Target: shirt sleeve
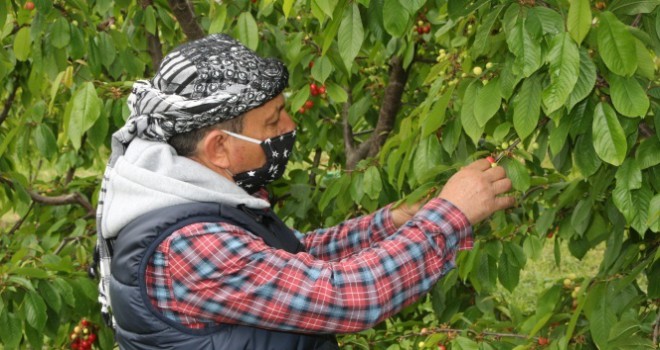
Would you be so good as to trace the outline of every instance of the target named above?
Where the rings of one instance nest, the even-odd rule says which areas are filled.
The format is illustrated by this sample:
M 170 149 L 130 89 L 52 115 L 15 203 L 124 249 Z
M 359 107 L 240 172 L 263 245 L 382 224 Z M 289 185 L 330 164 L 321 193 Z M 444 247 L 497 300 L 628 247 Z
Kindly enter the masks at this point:
M 391 204 L 371 214 L 362 216 L 348 220 L 330 228 L 319 229 L 303 234 L 297 231 L 295 233 L 305 247 L 306 251 L 318 259 L 329 261 L 336 261 L 367 248 L 373 244 L 379 242 L 393 234 L 397 231 L 397 227 L 393 223 L 391 212 Z
M 433 199 L 408 222 L 392 234 L 371 246 L 337 261 L 320 260 L 308 253 L 293 254 L 267 246 L 262 240 L 235 226 L 219 223 L 200 223 L 187 226 L 178 231 L 162 244 L 167 245 L 159 258 L 165 273 L 164 282 L 167 293 L 153 285 L 154 281 L 147 273 L 147 291 L 155 305 L 163 310 L 164 315 L 176 315 L 183 323 L 187 320 L 204 323 L 212 322 L 247 325 L 280 330 L 312 333 L 343 333 L 360 331 L 372 327 L 416 300 L 430 289 L 440 277 L 453 267 L 456 251 L 472 247 L 472 230 L 467 219 L 454 205 L 441 199 Z

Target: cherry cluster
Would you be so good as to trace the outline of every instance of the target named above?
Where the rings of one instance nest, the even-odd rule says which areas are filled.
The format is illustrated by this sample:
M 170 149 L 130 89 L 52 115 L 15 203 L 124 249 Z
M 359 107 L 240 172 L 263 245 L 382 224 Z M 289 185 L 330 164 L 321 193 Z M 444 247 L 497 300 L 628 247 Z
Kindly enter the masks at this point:
M 422 11 L 418 13 L 418 20 L 417 25 L 413 27 L 413 30 L 417 32 L 420 35 L 430 33 L 431 29 L 431 24 L 428 22 L 425 11 Z
M 92 325 L 87 319 L 83 318 L 79 323 L 79 324 L 75 326 L 73 331 L 70 335 L 71 343 L 71 349 L 76 350 L 90 350 L 97 338 L 97 334 L 95 332 L 96 326 Z
M 323 98 L 325 98 L 326 94 L 326 89 L 325 85 L 318 86 L 318 85 L 314 83 L 310 83 L 309 87 L 310 89 L 310 94 L 313 96 L 319 96 L 319 95 Z M 300 107 L 301 108 L 297 111 L 301 114 L 302 114 L 314 107 L 314 102 L 310 99 L 305 102 L 304 106 Z

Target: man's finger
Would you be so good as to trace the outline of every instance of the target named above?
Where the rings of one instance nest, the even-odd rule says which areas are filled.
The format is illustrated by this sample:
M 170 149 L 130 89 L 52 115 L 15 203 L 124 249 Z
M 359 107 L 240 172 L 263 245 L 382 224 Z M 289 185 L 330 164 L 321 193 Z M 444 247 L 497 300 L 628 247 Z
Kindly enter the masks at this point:
M 495 205 L 496 211 L 502 210 L 511 207 L 516 204 L 515 203 L 515 197 L 511 196 L 501 196 L 503 197 L 499 197 L 495 198 Z
M 484 172 L 486 176 L 489 181 L 493 182 L 497 181 L 506 177 L 506 172 L 503 167 L 499 166 L 495 166 L 497 167 L 492 167 Z
M 465 168 L 471 168 L 476 169 L 481 171 L 485 171 L 491 167 L 490 162 L 486 159 L 480 159 L 466 166 Z
M 507 178 L 503 178 L 492 183 L 494 193 L 497 195 L 504 193 L 505 193 L 511 190 L 512 186 L 511 180 Z

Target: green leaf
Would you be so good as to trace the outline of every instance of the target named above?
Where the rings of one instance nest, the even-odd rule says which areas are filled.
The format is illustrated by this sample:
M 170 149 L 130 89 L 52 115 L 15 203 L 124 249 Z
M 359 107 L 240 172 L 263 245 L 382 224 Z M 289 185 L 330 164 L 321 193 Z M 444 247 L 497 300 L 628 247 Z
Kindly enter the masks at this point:
M 433 133 L 444 124 L 446 111 L 448 104 L 451 99 L 454 90 L 454 86 L 450 86 L 444 93 L 434 103 L 429 112 L 422 116 L 421 124 L 422 126 L 422 138 L 426 137 Z
M 640 169 L 647 169 L 656 165 L 660 163 L 660 141 L 658 138 L 650 137 L 641 142 L 637 148 L 635 157 L 639 163 Z
M 116 57 L 117 50 L 110 35 L 106 33 L 99 33 L 97 37 L 98 41 L 98 46 L 101 57 L 102 64 L 107 68 L 110 68 Z
M 589 55 L 586 49 L 582 48 L 580 50 L 580 62 L 578 79 L 566 102 L 567 107 L 569 111 L 578 103 L 588 96 L 592 91 L 596 81 L 596 67 Z
M 580 57 L 578 47 L 566 32 L 555 37 L 552 41 L 550 53 L 548 55 L 549 66 L 550 84 L 543 92 L 543 102 L 547 115 L 560 108 L 566 102 L 578 79 L 580 63 Z
M 5 348 L 11 348 L 9 349 L 17 348 L 22 338 L 21 321 L 14 313 L 10 313 L 5 309 L 0 315 L 0 337 Z
M 52 285 L 47 281 L 40 281 L 38 288 L 39 294 L 43 297 L 47 304 L 56 312 L 60 312 L 62 305 L 62 300 L 60 296 L 56 291 Z
M 592 17 L 590 8 L 590 4 L 588 0 L 570 0 L 570 5 L 567 20 L 567 29 L 574 41 L 579 45 L 586 36 L 590 29 L 591 25 Z
M 50 32 L 51 34 L 51 38 L 50 42 L 52 46 L 58 49 L 62 49 L 69 45 L 71 37 L 70 30 L 70 25 L 68 21 L 63 17 L 59 17 L 52 25 Z
M 660 194 L 656 194 L 651 200 L 649 206 L 649 210 L 646 224 L 649 228 L 651 230 L 656 233 L 660 232 Z M 655 287 L 656 293 L 654 298 L 660 297 L 660 272 L 655 279 L 659 279 L 658 283 Z M 649 288 L 653 282 L 649 281 Z M 656 264 L 660 266 L 660 263 Z
M 33 327 L 37 330 L 42 330 L 45 325 L 47 316 L 46 313 L 46 305 L 43 299 L 36 292 L 30 291 L 26 296 L 24 303 L 24 308 L 26 317 L 26 321 Z
M 573 153 L 575 164 L 578 168 L 583 176 L 586 177 L 593 176 L 602 164 L 602 162 L 595 151 L 591 134 L 587 133 L 579 136 L 576 141 L 575 147 Z
M 313 0 L 313 1 L 322 11 L 324 13 L 329 17 L 332 18 L 335 7 L 337 6 L 338 0 Z
M 631 15 L 635 15 L 652 12 L 660 3 L 660 0 L 615 0 L 609 5 L 608 9 L 612 12 L 618 14 Z
M 348 99 L 348 95 L 346 91 L 340 86 L 339 85 L 332 82 L 327 82 L 326 85 L 326 90 L 327 94 L 330 98 L 333 101 L 337 103 L 342 103 L 347 101 Z
M 283 0 L 283 4 L 282 7 L 285 17 L 289 17 L 292 8 L 295 2 L 295 0 Z
M 610 329 L 617 321 L 616 315 L 611 310 L 605 303 L 608 302 L 604 299 L 601 306 L 591 312 L 589 316 L 589 329 L 591 332 L 592 338 L 601 350 L 607 348 L 607 340 L 609 337 Z
M 617 182 L 617 187 L 622 187 L 629 190 L 641 188 L 642 182 L 642 173 L 637 160 L 632 158 L 627 158 L 624 162 L 617 170 L 615 177 Z
M 69 118 L 68 135 L 71 142 L 75 149 L 79 149 L 82 136 L 96 121 L 100 115 L 101 101 L 96 92 L 93 83 L 89 82 L 83 84 L 75 93 L 70 101 L 71 109 Z
M 323 84 L 333 71 L 334 67 L 330 61 L 326 56 L 322 56 L 316 60 L 314 65 L 311 70 L 312 76 L 315 80 Z
M 572 213 L 571 220 L 571 225 L 575 231 L 581 236 L 582 236 L 588 227 L 591 221 L 592 213 L 593 202 L 590 198 L 586 198 L 579 201 Z
M 597 33 L 597 41 L 600 54 L 606 66 L 614 73 L 623 76 L 631 76 L 637 70 L 637 59 L 634 38 L 628 29 L 628 27 L 621 22 L 610 12 L 601 12 L 600 18 L 600 22 Z
M 441 147 L 435 134 L 421 139 L 419 144 L 416 149 L 412 164 L 413 169 L 413 173 L 418 183 L 421 184 L 425 182 L 435 175 L 436 175 L 435 167 L 438 165 L 438 161 L 441 157 Z
M 383 18 L 385 30 L 391 35 L 395 37 L 401 37 L 408 26 L 409 18 L 408 20 L 409 14 L 406 9 L 399 0 L 385 0 L 383 8 Z
M 227 16 L 227 5 L 216 6 L 217 11 L 215 13 L 211 22 L 208 30 L 208 34 L 222 33 L 224 28 Z
M 374 200 L 378 199 L 382 190 L 382 182 L 380 174 L 377 168 L 372 166 L 368 168 L 365 172 L 363 181 L 364 191 L 366 195 L 370 198 Z
M 528 77 L 540 68 L 542 62 L 540 42 L 535 38 L 534 38 L 525 25 L 526 21 L 524 18 L 519 18 L 516 24 L 507 35 L 506 40 L 510 50 L 516 57 L 516 67 L 522 67 L 521 73 L 526 77 Z
M 475 145 L 477 144 L 483 132 L 484 128 L 479 126 L 474 114 L 474 102 L 481 87 L 481 83 L 479 80 L 475 80 L 470 84 L 466 90 L 462 100 L 462 105 L 460 117 L 463 128 L 468 136 L 470 137 Z
M 613 74 L 609 76 L 608 81 L 610 84 L 610 93 L 614 107 L 620 113 L 625 116 L 632 117 L 641 117 L 645 116 L 650 106 L 650 102 L 644 90 L 633 76 L 626 78 Z
M 499 86 L 499 79 L 495 78 L 489 82 L 478 91 L 477 97 L 474 101 L 474 115 L 480 127 L 484 127 L 486 124 L 495 114 L 500 109 L 501 101 L 501 94 Z
M 512 181 L 512 186 L 515 190 L 523 192 L 527 190 L 530 186 L 531 180 L 528 169 L 521 163 L 517 160 L 512 158 L 505 158 L 501 160 L 501 164 L 506 171 L 507 177 Z
M 477 57 L 485 53 L 488 46 L 488 41 L 491 32 L 495 23 L 504 7 L 505 6 L 497 6 L 490 11 L 489 11 L 483 19 L 481 23 L 477 28 L 475 38 L 471 48 L 473 57 Z
M 257 24 L 254 18 L 250 12 L 242 12 L 239 16 L 236 23 L 235 32 L 238 40 L 244 44 L 247 47 L 253 50 L 257 49 L 259 42 L 259 37 Z
M 513 99 L 513 121 L 514 127 L 521 140 L 525 139 L 533 132 L 537 125 L 540 114 L 541 100 L 541 82 L 538 74 L 526 79 L 525 79 L 521 87 L 516 95 Z
M 654 194 L 652 190 L 645 186 L 643 186 L 638 190 L 632 190 L 632 199 L 634 207 L 633 215 L 632 220 L 630 224 L 635 230 L 641 234 L 642 238 L 644 238 L 644 234 L 648 228 L 647 224 L 649 213 L 650 204 Z
M 155 34 L 157 29 L 156 24 L 156 13 L 153 6 L 147 6 L 145 10 L 144 11 L 144 25 L 147 32 L 151 34 Z
M 460 336 L 457 337 L 457 338 L 452 341 L 452 349 L 461 350 L 479 350 L 479 344 L 472 340 L 471 339 Z
M 655 55 L 650 52 L 639 39 L 635 39 L 636 47 L 636 53 L 638 60 L 638 67 L 635 73 L 650 80 L 654 79 L 655 75 L 655 65 L 654 61 Z
M 30 36 L 30 31 L 29 27 L 22 27 L 17 33 L 14 39 L 13 49 L 17 60 L 21 61 L 25 61 L 30 56 L 32 40 Z
M 57 153 L 57 144 L 55 136 L 52 131 L 50 127 L 45 124 L 38 124 L 35 129 L 33 135 L 37 148 L 42 155 L 47 159 L 49 159 Z
M 537 6 L 530 8 L 528 16 L 533 16 L 538 19 L 541 25 L 544 34 L 548 34 L 555 35 L 560 33 L 564 31 L 564 20 L 561 14 L 554 10 L 546 7 Z
M 595 108 L 592 126 L 594 148 L 599 157 L 604 161 L 610 164 L 617 166 L 622 164 L 627 152 L 627 141 L 622 127 L 614 110 L 608 104 L 600 102 Z
M 338 46 L 340 55 L 342 58 L 346 67 L 350 72 L 354 59 L 358 55 L 364 39 L 364 31 L 359 9 L 357 3 L 353 3 L 345 14 L 340 25 L 338 35 Z

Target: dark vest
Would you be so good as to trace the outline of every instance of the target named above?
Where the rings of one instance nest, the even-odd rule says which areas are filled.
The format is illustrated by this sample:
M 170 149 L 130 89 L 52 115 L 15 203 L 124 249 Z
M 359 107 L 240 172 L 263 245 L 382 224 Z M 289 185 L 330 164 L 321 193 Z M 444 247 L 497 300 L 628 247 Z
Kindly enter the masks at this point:
M 304 247 L 289 228 L 270 210 L 256 210 L 243 207 L 241 209 L 212 203 L 194 203 L 174 206 L 154 211 L 140 217 L 129 224 L 121 230 L 114 245 L 111 269 L 110 293 L 112 310 L 116 321 L 116 337 L 121 349 L 179 349 L 190 350 L 213 349 L 244 350 L 278 350 L 339 349 L 335 337 L 331 335 L 314 335 L 268 330 L 249 326 L 220 324 L 216 326 L 200 330 L 190 329 L 166 317 L 152 305 L 147 295 L 145 274 L 148 261 L 160 243 L 177 230 L 187 225 L 202 222 L 224 222 L 236 225 L 262 238 L 269 246 L 295 253 L 304 251 Z

